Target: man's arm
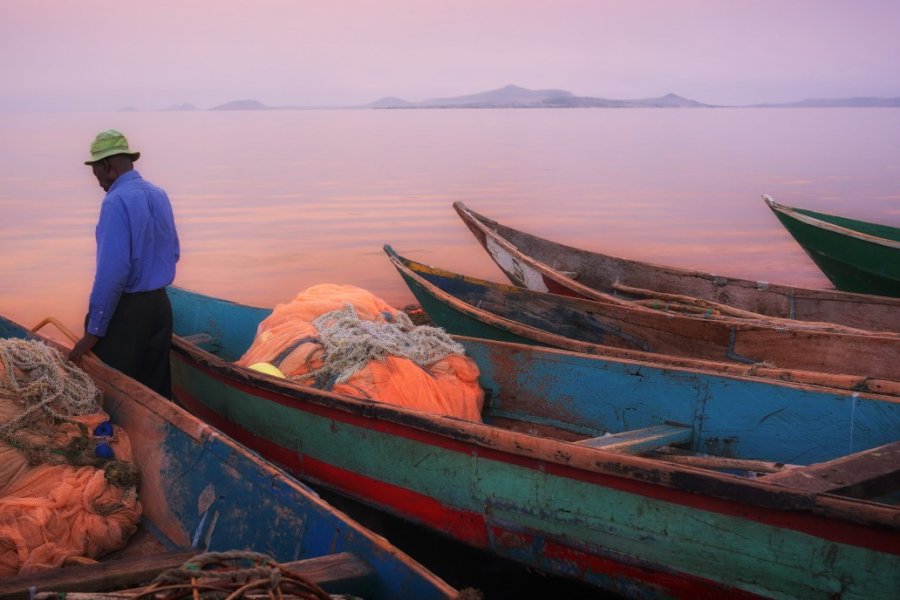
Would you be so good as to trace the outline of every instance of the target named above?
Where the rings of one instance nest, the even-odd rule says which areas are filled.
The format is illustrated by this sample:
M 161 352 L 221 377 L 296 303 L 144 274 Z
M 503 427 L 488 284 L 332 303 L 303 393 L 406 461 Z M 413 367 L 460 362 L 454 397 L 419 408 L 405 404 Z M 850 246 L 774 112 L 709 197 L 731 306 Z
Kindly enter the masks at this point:
M 84 354 L 92 350 L 92 348 L 96 345 L 100 338 L 90 333 L 86 333 L 75 345 L 68 355 L 68 359 L 73 362 L 77 362 Z
M 106 335 L 106 331 L 125 286 L 131 266 L 131 256 L 129 222 L 122 202 L 109 199 L 102 204 L 97 233 L 97 258 L 96 271 L 89 302 L 89 316 L 84 333 L 100 338 Z
M 130 264 L 130 254 L 128 222 L 121 204 L 104 201 L 101 210 L 97 231 L 97 261 L 95 278 L 89 301 L 89 316 L 87 320 L 83 337 L 75 344 L 68 357 L 72 362 L 77 361 L 94 347 L 105 334 L 125 284 Z

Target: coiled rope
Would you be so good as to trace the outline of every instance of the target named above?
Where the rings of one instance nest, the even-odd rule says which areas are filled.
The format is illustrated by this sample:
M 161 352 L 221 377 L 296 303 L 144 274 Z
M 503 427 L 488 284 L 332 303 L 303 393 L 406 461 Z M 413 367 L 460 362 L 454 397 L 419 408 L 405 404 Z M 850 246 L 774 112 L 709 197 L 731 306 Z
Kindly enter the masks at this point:
M 119 487 L 127 488 L 136 486 L 140 478 L 136 464 L 115 459 L 110 460 L 96 456 L 91 447 L 92 434 L 84 424 L 74 421 L 71 417 L 101 412 L 101 393 L 87 373 L 63 358 L 59 351 L 39 340 L 0 339 L 0 396 L 4 410 L 0 431 L 0 441 L 23 452 L 29 464 L 68 464 L 76 466 L 91 465 L 104 470 L 107 481 Z M 61 423 L 75 423 L 80 434 L 65 441 L 55 441 L 55 426 Z
M 7 437 L 16 431 L 48 416 L 55 421 L 66 421 L 71 416 L 91 414 L 100 411 L 100 392 L 90 377 L 82 370 L 63 358 L 56 349 L 40 341 L 19 339 L 0 339 L 0 362 L 3 366 L 5 377 L 0 378 L 0 395 L 18 401 L 22 407 L 21 412 L 0 425 L 0 436 Z M 25 375 L 21 380 L 17 374 L 17 370 Z
M 404 357 L 424 368 L 451 354 L 464 354 L 464 347 L 455 341 L 442 329 L 424 325 L 416 326 L 405 313 L 399 311 L 395 322 L 379 322 L 360 319 L 354 307 L 348 303 L 344 308 L 321 315 L 312 322 L 319 334 L 319 338 L 324 350 L 324 366 L 306 375 L 317 379 L 343 383 L 373 360 L 380 360 L 389 355 Z
M 331 600 L 331 596 L 316 584 L 291 571 L 264 554 L 246 551 L 207 552 L 189 560 L 183 566 L 163 572 L 146 588 L 130 597 L 131 600 L 173 600 L 199 598 L 211 600 L 236 600 L 254 592 L 274 599 L 288 596 L 304 600 Z

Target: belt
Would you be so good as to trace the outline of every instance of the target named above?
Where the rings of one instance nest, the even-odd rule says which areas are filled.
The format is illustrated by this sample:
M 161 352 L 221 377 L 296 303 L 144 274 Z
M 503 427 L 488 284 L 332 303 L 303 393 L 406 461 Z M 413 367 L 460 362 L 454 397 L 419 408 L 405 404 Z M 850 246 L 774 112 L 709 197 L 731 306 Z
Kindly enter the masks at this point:
M 155 290 L 134 292 L 123 292 L 123 295 L 132 296 L 150 295 L 162 293 L 165 293 L 165 288 L 159 288 Z

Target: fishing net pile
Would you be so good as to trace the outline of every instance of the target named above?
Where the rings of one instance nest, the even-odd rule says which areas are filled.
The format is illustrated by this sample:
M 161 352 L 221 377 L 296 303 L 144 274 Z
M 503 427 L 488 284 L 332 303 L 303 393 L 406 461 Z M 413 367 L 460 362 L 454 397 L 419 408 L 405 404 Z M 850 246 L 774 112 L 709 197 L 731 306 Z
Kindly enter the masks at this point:
M 478 384 L 479 370 L 473 360 L 465 356 L 463 347 L 438 328 L 414 325 L 406 314 L 393 308 L 367 290 L 352 286 L 320 284 L 301 292 L 290 303 L 278 305 L 270 316 L 260 323 L 254 342 L 237 364 L 331 391 L 479 422 L 484 394 Z
M 100 406 L 100 393 L 88 375 L 67 361 L 54 348 L 37 341 L 2 338 L 0 342 L 0 577 L 55 568 L 69 562 L 95 558 L 124 546 L 137 527 L 142 512 L 137 496 L 137 470 L 132 461 L 131 445 L 125 432 L 110 422 Z

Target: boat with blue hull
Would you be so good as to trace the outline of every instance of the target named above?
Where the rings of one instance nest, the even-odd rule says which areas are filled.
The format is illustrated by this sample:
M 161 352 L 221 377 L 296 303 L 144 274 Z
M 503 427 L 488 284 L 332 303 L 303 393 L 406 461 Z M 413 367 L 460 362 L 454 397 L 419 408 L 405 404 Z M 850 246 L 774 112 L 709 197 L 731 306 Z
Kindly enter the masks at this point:
M 730 375 L 703 370 L 464 337 L 456 338 L 478 365 L 486 402 L 479 422 L 447 417 L 303 385 L 234 365 L 254 340 L 259 322 L 272 312 L 177 288 L 169 288 L 175 319 L 173 382 L 176 398 L 190 410 L 311 483 L 468 544 L 539 569 L 633 597 L 895 598 L 900 590 L 900 509 L 895 502 L 900 480 L 900 402 L 882 396 Z
M 887 332 L 872 334 L 804 327 L 765 325 L 753 320 L 691 318 L 543 292 L 491 282 L 426 265 L 398 255 L 389 245 L 385 252 L 427 314 L 438 325 L 455 334 L 542 345 L 606 356 L 618 356 L 657 363 L 691 366 L 720 371 L 751 373 L 759 377 L 792 380 L 826 386 L 900 396 L 900 377 L 894 360 L 900 351 L 900 334 Z
M 0 597 L 32 597 L 37 592 L 97 592 L 101 589 L 84 586 L 100 582 L 108 586 L 115 575 L 125 584 L 129 569 L 140 567 L 146 576 L 148 563 L 176 567 L 171 560 L 188 561 L 188 557 L 210 553 L 258 553 L 289 566 L 330 593 L 382 599 L 411 598 L 449 599 L 458 596 L 455 590 L 397 548 L 321 500 L 316 493 L 290 475 L 176 405 L 88 355 L 81 364 L 103 393 L 103 407 L 111 422 L 127 431 L 140 474 L 138 496 L 144 512 L 138 531 L 118 555 L 94 565 L 70 567 L 29 575 L 19 575 L 0 579 Z M 0 317 L 0 338 L 51 341 L 8 319 Z

